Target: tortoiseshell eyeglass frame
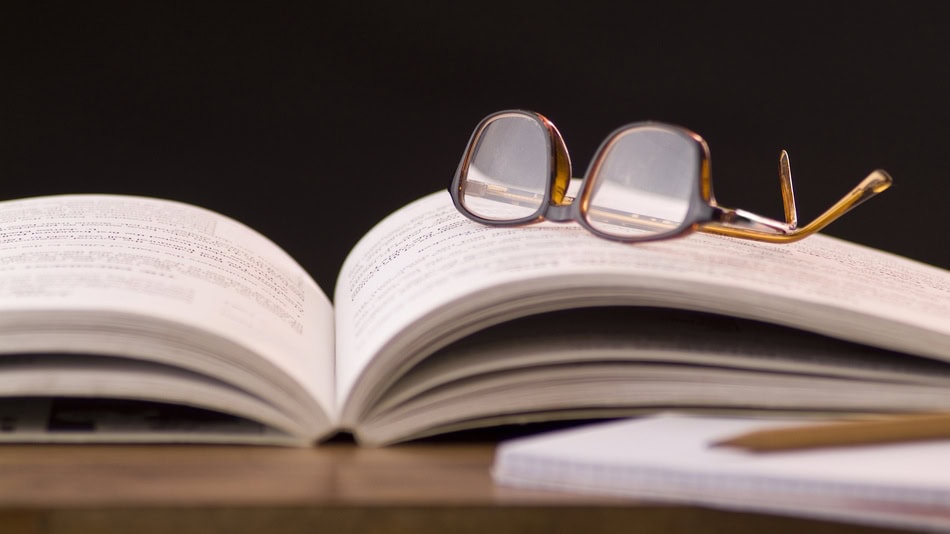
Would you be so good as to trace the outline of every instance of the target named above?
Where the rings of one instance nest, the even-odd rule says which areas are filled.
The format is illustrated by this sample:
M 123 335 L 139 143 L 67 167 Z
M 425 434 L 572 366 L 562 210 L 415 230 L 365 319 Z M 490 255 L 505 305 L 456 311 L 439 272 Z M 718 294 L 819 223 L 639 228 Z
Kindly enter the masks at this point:
M 641 242 L 678 237 L 696 231 L 746 239 L 776 243 L 792 242 L 816 233 L 855 207 L 890 187 L 893 179 L 886 171 L 879 169 L 872 172 L 838 201 L 806 225 L 799 227 L 788 154 L 782 149 L 779 159 L 779 175 L 785 218 L 783 222 L 742 210 L 724 207 L 718 204 L 713 195 L 709 146 L 702 137 L 686 128 L 657 122 L 642 122 L 630 124 L 616 130 L 600 145 L 574 199 L 568 193 L 572 178 L 571 162 L 562 136 L 551 121 L 539 113 L 522 110 L 507 110 L 494 113 L 484 118 L 473 132 L 450 186 L 451 197 L 458 210 L 470 219 L 487 225 L 500 226 L 524 225 L 545 220 L 558 222 L 575 221 L 600 237 L 623 242 Z M 605 158 L 616 141 L 626 134 L 643 127 L 660 128 L 692 142 L 699 155 L 698 172 L 685 219 L 673 228 L 647 235 L 617 235 L 604 232 L 591 224 L 591 199 Z M 536 121 L 545 133 L 547 146 L 549 175 L 545 190 L 536 211 L 527 216 L 502 220 L 484 218 L 466 208 L 464 200 L 466 195 L 486 196 L 498 200 L 515 203 L 526 193 L 501 186 L 470 182 L 466 177 L 479 141 L 489 125 L 505 117 L 519 117 Z

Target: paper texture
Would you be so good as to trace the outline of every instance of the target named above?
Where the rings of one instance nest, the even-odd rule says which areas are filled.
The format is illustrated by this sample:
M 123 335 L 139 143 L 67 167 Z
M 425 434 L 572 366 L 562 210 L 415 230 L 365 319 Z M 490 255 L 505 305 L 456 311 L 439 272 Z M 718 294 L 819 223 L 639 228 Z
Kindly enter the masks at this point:
M 355 426 L 391 378 L 418 361 L 417 357 L 476 330 L 520 316 L 570 307 L 618 304 L 692 309 L 774 322 L 866 344 L 946 359 L 950 327 L 950 291 L 946 271 L 820 234 L 788 245 L 774 245 L 701 234 L 655 243 L 628 245 L 597 238 L 577 225 L 548 223 L 516 228 L 496 228 L 477 224 L 461 216 L 443 190 L 413 202 L 379 223 L 359 241 L 343 265 L 335 290 L 337 374 L 337 404 L 343 408 L 343 424 Z
M 736 434 L 777 425 L 786 426 L 790 421 L 665 415 L 652 418 L 612 422 L 509 441 L 499 447 L 492 473 L 499 484 L 634 497 L 645 500 L 668 501 L 753 511 L 763 511 L 885 525 L 946 530 L 950 524 L 950 440 L 762 454 L 721 447 L 710 447 L 711 443 Z
M 243 224 L 208 210 L 175 201 L 116 195 L 62 195 L 2 202 L 0 208 L 0 334 L 4 354 L 79 353 L 136 357 L 165 363 L 241 384 L 256 395 L 279 401 L 296 415 L 304 432 L 313 434 L 335 412 L 332 305 L 321 290 L 297 263 L 272 242 Z M 196 389 L 190 401 L 201 402 L 201 394 Z M 248 381 L 259 383 L 253 390 Z

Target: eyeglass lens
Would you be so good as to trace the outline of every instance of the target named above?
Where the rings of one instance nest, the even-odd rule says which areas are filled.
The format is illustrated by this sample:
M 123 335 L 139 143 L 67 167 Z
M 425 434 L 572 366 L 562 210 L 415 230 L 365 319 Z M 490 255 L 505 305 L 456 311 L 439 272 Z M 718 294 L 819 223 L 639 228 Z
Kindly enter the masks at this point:
M 701 156 L 697 143 L 683 132 L 665 125 L 641 125 L 619 131 L 606 141 L 588 174 L 589 187 L 585 217 L 588 224 L 601 233 L 622 238 L 647 237 L 668 233 L 680 227 L 686 219 L 698 180 Z M 469 212 L 484 219 L 496 221 L 514 221 L 537 214 L 547 200 L 546 191 L 552 171 L 548 133 L 536 118 L 516 114 L 499 116 L 490 122 L 477 134 L 462 188 L 462 203 Z
M 588 175 L 591 180 L 586 220 L 595 229 L 606 234 L 619 237 L 656 235 L 670 232 L 681 226 L 686 219 L 699 177 L 700 151 L 696 142 L 681 132 L 670 127 L 646 125 L 620 131 L 605 142 L 600 155 Z
M 546 200 L 545 194 L 551 171 L 547 133 L 538 121 L 530 117 L 512 114 L 499 117 L 487 124 L 478 136 L 470 160 L 462 190 L 462 202 L 467 210 L 481 218 L 500 221 L 517 220 L 537 213 Z

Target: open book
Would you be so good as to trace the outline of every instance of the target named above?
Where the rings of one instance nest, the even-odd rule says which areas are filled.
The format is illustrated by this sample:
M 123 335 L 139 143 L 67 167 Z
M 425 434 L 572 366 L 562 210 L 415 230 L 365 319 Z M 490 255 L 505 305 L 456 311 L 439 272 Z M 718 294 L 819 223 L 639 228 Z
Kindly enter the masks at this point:
M 0 439 L 10 441 L 183 441 L 311 445 L 340 432 L 351 432 L 361 444 L 380 445 L 447 431 L 494 424 L 641 413 L 671 408 L 701 410 L 774 410 L 798 413 L 950 409 L 950 272 L 822 235 L 789 245 L 770 245 L 708 235 L 630 246 L 595 238 L 576 226 L 545 224 L 526 228 L 490 229 L 458 215 L 444 190 L 414 202 L 381 221 L 351 250 L 340 271 L 332 303 L 302 267 L 271 241 L 238 222 L 202 208 L 166 200 L 111 195 L 67 195 L 0 201 Z

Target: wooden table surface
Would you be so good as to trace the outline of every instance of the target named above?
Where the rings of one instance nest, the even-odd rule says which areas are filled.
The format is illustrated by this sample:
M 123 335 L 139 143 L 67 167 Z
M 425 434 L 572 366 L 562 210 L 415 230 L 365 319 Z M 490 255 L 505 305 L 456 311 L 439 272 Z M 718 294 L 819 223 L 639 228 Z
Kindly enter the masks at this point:
M 376 449 L 360 448 L 347 443 L 332 443 L 311 449 L 229 446 L 3 445 L 0 450 L 0 532 L 113 532 L 185 534 L 195 532 L 489 532 L 549 533 L 564 532 L 835 532 L 883 532 L 887 530 L 776 516 L 730 512 L 694 507 L 667 506 L 569 494 L 523 491 L 494 486 L 488 473 L 495 447 L 490 443 L 420 443 Z

